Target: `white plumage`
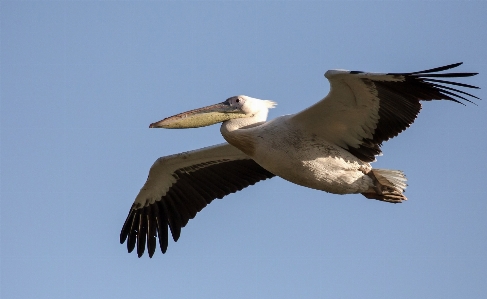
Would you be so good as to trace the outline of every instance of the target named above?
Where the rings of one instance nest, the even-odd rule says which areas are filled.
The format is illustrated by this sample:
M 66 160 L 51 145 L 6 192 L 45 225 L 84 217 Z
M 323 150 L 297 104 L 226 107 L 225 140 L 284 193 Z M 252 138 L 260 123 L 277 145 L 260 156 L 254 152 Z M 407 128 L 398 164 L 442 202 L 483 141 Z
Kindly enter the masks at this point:
M 437 78 L 465 77 L 472 76 L 477 73 L 437 73 L 459 66 L 459 63 L 423 71 L 410 73 L 367 73 L 355 71 L 331 70 L 324 73 L 331 85 L 330 92 L 323 100 L 296 114 L 283 116 L 267 122 L 268 109 L 275 106 L 274 102 L 243 96 L 232 97 L 221 103 L 182 113 L 151 124 L 150 127 L 171 128 L 194 128 L 222 122 L 221 132 L 227 143 L 157 159 L 151 168 L 146 182 L 137 196 L 122 229 L 120 237 L 121 244 L 126 241 L 129 253 L 137 246 L 137 252 L 140 258 L 147 246 L 150 258 L 154 254 L 158 237 L 161 251 L 166 252 L 168 244 L 168 226 L 175 241 L 179 239 L 181 228 L 211 201 L 242 189 L 259 181 L 277 176 L 296 184 L 336 194 L 347 194 L 360 193 L 366 197 L 383 201 L 397 203 L 405 201 L 406 178 L 400 170 L 373 169 L 370 164 L 381 152 L 380 147 L 383 142 L 397 135 L 411 125 L 421 109 L 420 100 L 435 100 L 470 101 L 463 96 L 477 97 L 452 87 L 479 88 L 471 85 L 441 80 Z

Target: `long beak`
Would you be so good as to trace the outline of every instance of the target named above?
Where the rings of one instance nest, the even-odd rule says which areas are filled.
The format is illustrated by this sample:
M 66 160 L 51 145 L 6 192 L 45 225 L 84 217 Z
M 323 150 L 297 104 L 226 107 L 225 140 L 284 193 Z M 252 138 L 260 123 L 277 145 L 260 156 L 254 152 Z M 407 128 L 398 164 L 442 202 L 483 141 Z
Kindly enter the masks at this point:
M 228 102 L 223 102 L 217 104 L 185 112 L 169 117 L 157 122 L 150 124 L 149 128 L 169 128 L 173 129 L 180 128 L 194 128 L 207 126 L 235 118 L 241 118 L 246 116 L 242 111 L 230 106 Z

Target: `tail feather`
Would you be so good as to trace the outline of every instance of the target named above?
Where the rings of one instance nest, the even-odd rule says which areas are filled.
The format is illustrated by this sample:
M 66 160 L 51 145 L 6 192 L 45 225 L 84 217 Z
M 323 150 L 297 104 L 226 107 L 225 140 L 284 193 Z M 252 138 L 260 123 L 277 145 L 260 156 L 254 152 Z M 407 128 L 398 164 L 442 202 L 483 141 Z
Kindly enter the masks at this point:
M 388 181 L 393 184 L 394 187 L 400 189 L 402 193 L 403 192 L 404 192 L 407 186 L 406 182 L 408 180 L 407 179 L 402 171 L 396 170 L 377 169 L 373 169 L 374 174 L 378 177 L 382 176 L 384 178 Z
M 366 192 L 362 193 L 364 196 L 370 199 L 375 199 L 388 202 L 397 203 L 407 200 L 403 193 L 404 193 L 407 186 L 406 182 L 407 180 L 403 172 L 398 170 L 378 169 L 372 169 L 367 175 L 372 178 L 375 186 Z

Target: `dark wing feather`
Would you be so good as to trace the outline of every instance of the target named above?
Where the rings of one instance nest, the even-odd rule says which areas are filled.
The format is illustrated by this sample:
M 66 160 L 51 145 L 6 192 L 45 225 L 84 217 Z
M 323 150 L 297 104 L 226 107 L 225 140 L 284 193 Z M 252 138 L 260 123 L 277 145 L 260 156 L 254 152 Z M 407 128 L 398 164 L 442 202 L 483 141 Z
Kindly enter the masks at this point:
M 396 136 L 407 128 L 413 123 L 421 109 L 420 101 L 443 100 L 448 100 L 460 103 L 472 101 L 464 96 L 478 98 L 466 92 L 450 87 L 455 86 L 478 89 L 478 87 L 462 83 L 436 79 L 437 78 L 446 78 L 469 77 L 477 73 L 437 73 L 457 67 L 462 63 L 457 63 L 449 65 L 412 73 L 369 73 L 357 71 L 331 70 L 324 75 L 329 79 L 331 86 L 329 94 L 321 101 L 291 117 L 290 122 L 296 122 L 297 126 L 347 150 L 364 162 L 371 162 L 375 160 L 375 156 L 381 153 L 380 147 L 382 143 Z
M 407 73 L 410 74 L 418 74 L 429 73 L 445 71 L 446 70 L 460 66 L 463 63 L 462 62 L 456 63 L 444 66 L 421 71 Z M 404 74 L 403 72 L 402 74 Z M 400 73 L 399 75 L 401 75 Z
M 153 256 L 156 245 L 156 235 L 159 239 L 159 245 L 163 253 L 167 251 L 168 241 L 168 225 L 171 231 L 174 241 L 177 241 L 180 235 L 181 228 L 200 211 L 215 198 L 222 198 L 226 195 L 240 190 L 259 181 L 274 177 L 274 175 L 249 158 L 240 160 L 216 161 L 212 163 L 204 163 L 193 165 L 191 169 L 177 169 L 173 174 L 175 181 L 160 199 L 143 207 L 138 207 L 135 202 L 121 231 L 120 240 L 123 244 L 128 237 L 127 249 L 130 253 L 134 248 L 136 239 L 137 245 L 137 251 L 139 258 L 144 254 L 146 242 L 149 256 Z
M 380 101 L 379 114 L 379 120 L 372 139 L 364 139 L 365 144 L 358 147 L 349 147 L 348 149 L 351 153 L 365 161 L 369 162 L 374 161 L 377 154 L 376 149 L 372 149 L 367 145 L 372 143 L 380 147 L 382 143 L 396 136 L 407 128 L 413 123 L 421 108 L 420 101 L 443 100 L 448 100 L 463 104 L 462 100 L 472 103 L 472 101 L 459 94 L 464 94 L 478 99 L 479 98 L 462 91 L 454 89 L 444 85 L 429 83 L 428 80 L 435 80 L 428 78 L 443 77 L 447 78 L 466 77 L 475 76 L 478 73 L 449 73 L 439 74 L 431 72 L 441 71 L 456 67 L 463 63 L 457 63 L 450 65 L 419 72 L 398 74 L 394 73 L 387 74 L 393 76 L 402 76 L 405 80 L 400 82 L 388 81 L 379 81 L 363 79 L 368 84 L 373 84 L 377 90 Z M 457 82 L 441 81 L 442 84 L 459 85 Z M 474 88 L 478 87 L 467 85 L 460 85 L 465 87 Z

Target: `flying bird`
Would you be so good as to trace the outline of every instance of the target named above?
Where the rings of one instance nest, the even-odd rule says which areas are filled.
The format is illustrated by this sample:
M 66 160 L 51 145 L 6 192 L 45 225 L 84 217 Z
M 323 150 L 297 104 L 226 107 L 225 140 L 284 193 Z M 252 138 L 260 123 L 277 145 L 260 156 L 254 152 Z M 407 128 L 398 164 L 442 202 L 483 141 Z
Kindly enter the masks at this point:
M 466 97 L 479 98 L 457 88 L 479 88 L 468 84 L 443 80 L 443 78 L 468 77 L 478 73 L 446 73 L 442 71 L 458 67 L 462 62 L 422 71 L 407 73 L 372 73 L 342 70 L 329 70 L 324 74 L 330 83 L 330 90 L 327 96 L 312 106 L 295 114 L 285 115 L 267 122 L 268 109 L 275 107 L 275 102 L 258 99 L 243 95 L 231 97 L 221 103 L 181 113 L 151 124 L 149 128 L 193 128 L 222 123 L 220 131 L 227 143 L 158 158 L 151 168 L 146 182 L 135 199 L 121 231 L 120 240 L 122 244 L 127 241 L 128 252 L 132 252 L 137 246 L 137 256 L 142 257 L 146 246 L 150 257 L 154 254 L 158 238 L 162 253 L 166 252 L 168 244 L 168 227 L 175 242 L 179 239 L 181 230 L 194 216 L 215 199 L 243 189 L 260 181 L 277 176 L 299 185 L 336 194 L 362 194 L 367 198 L 393 203 L 405 201 L 406 178 L 402 171 L 372 168 L 371 164 L 380 153 L 382 143 L 398 135 L 413 123 L 421 108 L 421 101 L 448 100 L 463 104 L 462 101 L 473 102 Z

